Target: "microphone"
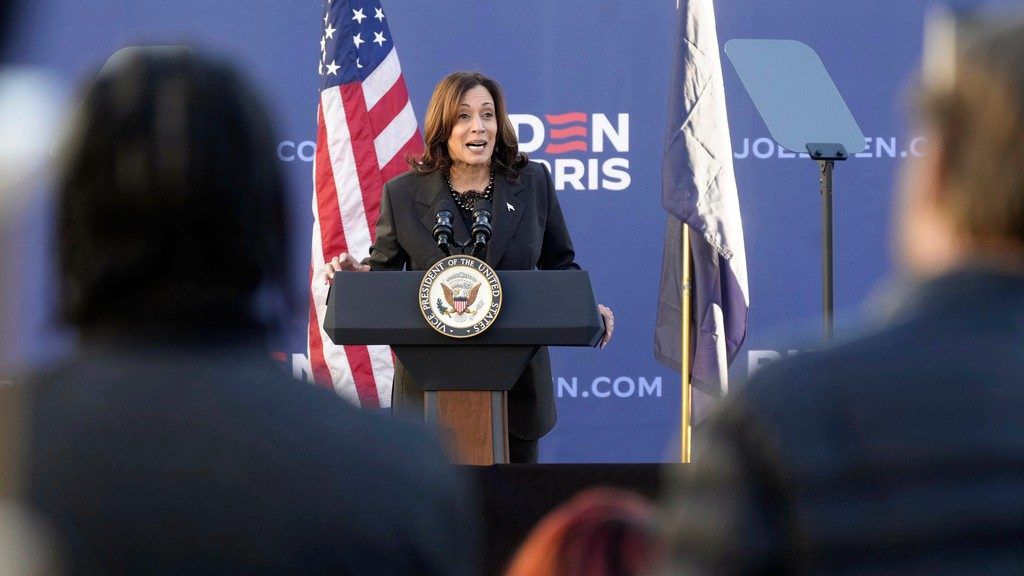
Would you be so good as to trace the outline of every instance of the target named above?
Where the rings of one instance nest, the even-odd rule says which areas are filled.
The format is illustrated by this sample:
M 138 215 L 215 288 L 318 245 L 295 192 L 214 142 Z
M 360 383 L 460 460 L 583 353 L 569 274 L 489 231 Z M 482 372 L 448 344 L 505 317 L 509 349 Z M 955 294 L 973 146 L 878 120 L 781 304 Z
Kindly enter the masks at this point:
M 436 223 L 433 229 L 433 236 L 439 248 L 446 256 L 450 256 L 452 253 L 451 241 L 453 237 L 452 216 L 453 218 L 454 207 L 450 200 L 445 199 L 436 205 L 440 209 L 436 214 Z
M 471 253 L 475 257 L 482 253 L 486 248 L 487 243 L 491 237 L 492 233 L 491 216 L 492 207 L 490 202 L 484 199 L 476 200 L 473 212 L 474 220 L 471 231 L 471 235 L 475 244 Z

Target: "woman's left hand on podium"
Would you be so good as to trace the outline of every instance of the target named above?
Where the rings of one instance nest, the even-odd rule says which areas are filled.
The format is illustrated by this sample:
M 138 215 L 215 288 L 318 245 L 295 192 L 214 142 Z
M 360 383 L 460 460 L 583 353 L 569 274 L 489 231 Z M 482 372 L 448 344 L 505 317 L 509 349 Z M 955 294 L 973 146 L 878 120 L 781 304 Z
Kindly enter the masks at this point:
M 612 337 L 615 321 L 613 312 L 607 307 L 601 304 L 598 305 L 598 310 L 604 320 L 605 326 L 605 332 L 599 344 L 600 348 L 603 349 L 608 345 Z

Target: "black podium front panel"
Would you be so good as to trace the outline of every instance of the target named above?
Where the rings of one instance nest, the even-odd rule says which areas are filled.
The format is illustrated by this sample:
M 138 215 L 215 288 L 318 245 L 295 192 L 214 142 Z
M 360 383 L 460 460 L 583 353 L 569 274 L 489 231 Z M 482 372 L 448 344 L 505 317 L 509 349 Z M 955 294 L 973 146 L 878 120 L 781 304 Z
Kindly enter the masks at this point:
M 584 271 L 498 271 L 503 293 L 502 309 L 495 323 L 483 334 L 459 341 L 463 345 L 475 346 L 516 345 L 596 346 L 604 330 L 602 319 L 597 311 L 588 274 Z M 324 329 L 335 344 L 435 345 L 446 346 L 459 345 L 452 339 L 430 329 L 419 308 L 418 293 L 422 272 L 345 272 L 336 275 L 330 293 Z

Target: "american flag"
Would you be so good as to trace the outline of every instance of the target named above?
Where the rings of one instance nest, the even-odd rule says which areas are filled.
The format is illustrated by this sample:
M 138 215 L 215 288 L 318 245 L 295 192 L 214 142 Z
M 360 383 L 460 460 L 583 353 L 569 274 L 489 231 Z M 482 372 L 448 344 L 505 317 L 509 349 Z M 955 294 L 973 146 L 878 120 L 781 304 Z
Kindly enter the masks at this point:
M 379 1 L 327 0 L 322 9 L 323 32 L 317 69 L 320 78 L 314 179 L 310 317 L 308 336 L 308 352 L 314 380 L 320 385 L 332 387 L 338 394 L 365 408 L 382 408 L 390 404 L 394 360 L 388 346 L 335 346 L 322 329 L 328 289 L 320 277 L 326 262 L 343 251 L 360 258 L 367 254 L 374 237 L 383 183 L 407 170 L 406 157 L 422 151 L 422 142 L 385 13 Z

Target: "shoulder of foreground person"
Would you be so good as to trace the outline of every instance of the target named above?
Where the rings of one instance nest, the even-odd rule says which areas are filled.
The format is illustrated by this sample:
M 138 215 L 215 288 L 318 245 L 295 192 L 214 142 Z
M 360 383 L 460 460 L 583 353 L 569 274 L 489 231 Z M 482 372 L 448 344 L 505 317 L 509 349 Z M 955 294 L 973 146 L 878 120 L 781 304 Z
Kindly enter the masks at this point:
M 375 518 L 370 526 L 363 527 L 367 535 L 377 532 L 381 545 L 397 553 L 401 542 L 416 549 L 421 573 L 463 575 L 475 573 L 478 560 L 478 502 L 476 493 L 460 470 L 450 464 L 434 433 L 421 426 L 353 407 L 330 391 L 314 388 L 308 396 L 304 413 L 314 419 L 323 436 L 323 453 L 313 457 L 325 459 L 330 474 L 345 478 L 345 485 L 337 488 L 358 496 L 359 504 L 348 503 Z
M 260 354 L 188 354 L 176 357 L 163 351 L 144 357 L 106 356 L 71 363 L 39 375 L 31 385 L 42 459 L 37 461 L 39 473 L 59 484 L 69 468 L 102 471 L 102 477 L 122 481 L 121 471 L 108 469 L 111 462 L 136 462 L 139 456 L 134 448 L 158 437 L 165 446 L 182 446 L 163 458 L 171 467 L 128 478 L 131 496 L 144 499 L 159 484 L 166 490 L 198 494 L 196 509 L 173 510 L 185 525 L 205 526 L 221 500 L 258 512 L 262 521 L 248 528 L 300 540 L 268 552 L 267 561 L 298 548 L 331 565 L 345 565 L 350 573 L 410 573 L 451 576 L 472 574 L 476 560 L 476 498 L 456 470 L 448 465 L 439 444 L 426 430 L 354 408 L 330 390 L 294 380 L 275 363 Z M 175 467 L 218 469 L 218 476 L 186 476 L 175 484 L 163 485 Z M 107 495 L 111 487 L 96 478 L 90 490 Z M 44 505 L 53 499 L 54 490 L 37 490 Z M 72 462 L 58 456 L 67 453 L 83 454 Z M 123 520 L 128 525 L 143 520 L 134 516 Z
M 784 469 L 780 467 L 771 437 L 742 399 L 730 397 L 703 426 L 694 432 L 692 465 L 671 467 L 662 501 L 662 527 L 667 552 L 661 574 L 696 573 L 722 575 L 792 573 L 797 559 L 790 533 L 787 480 Z
M 705 571 L 714 574 L 785 573 L 797 569 L 807 558 L 801 524 L 809 502 L 799 502 L 808 486 L 834 486 L 854 481 L 863 454 L 864 426 L 887 398 L 907 397 L 916 383 L 913 377 L 922 365 L 935 364 L 924 351 L 911 352 L 903 343 L 914 342 L 921 325 L 911 322 L 884 327 L 834 348 L 805 353 L 773 363 L 757 372 L 747 384 L 734 391 L 695 434 L 693 465 L 680 469 L 669 479 L 665 510 L 671 562 L 676 569 Z
M 841 386 L 830 385 L 830 366 L 843 366 L 849 350 L 804 353 L 763 367 L 748 383 L 731 393 L 704 424 L 694 432 L 693 465 L 673 468 L 663 501 L 664 526 L 669 552 L 667 560 L 671 573 L 690 572 L 716 574 L 787 573 L 798 568 L 801 556 L 796 522 L 794 478 L 805 472 L 799 468 L 805 464 L 814 466 L 814 455 L 830 450 L 837 416 L 837 395 L 842 395 Z

